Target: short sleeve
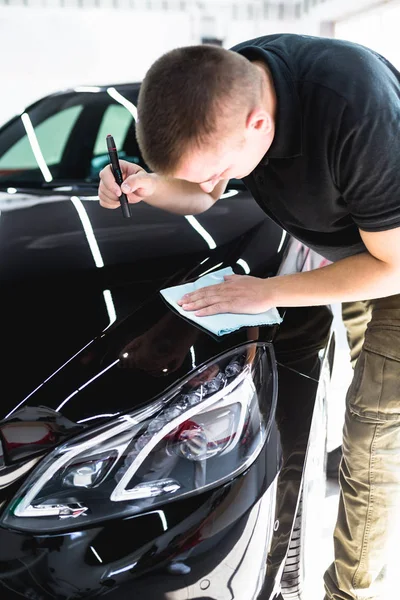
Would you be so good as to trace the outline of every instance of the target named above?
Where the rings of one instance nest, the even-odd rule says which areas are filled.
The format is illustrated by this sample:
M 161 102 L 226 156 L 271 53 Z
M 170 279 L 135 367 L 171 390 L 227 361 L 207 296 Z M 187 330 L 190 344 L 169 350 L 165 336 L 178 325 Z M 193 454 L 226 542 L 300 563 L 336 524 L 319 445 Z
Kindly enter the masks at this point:
M 397 105 L 382 109 L 353 122 L 353 125 L 342 128 L 342 141 L 338 146 L 336 166 L 337 172 L 337 185 L 352 217 L 359 228 L 366 231 L 382 231 L 400 226 L 400 98 Z

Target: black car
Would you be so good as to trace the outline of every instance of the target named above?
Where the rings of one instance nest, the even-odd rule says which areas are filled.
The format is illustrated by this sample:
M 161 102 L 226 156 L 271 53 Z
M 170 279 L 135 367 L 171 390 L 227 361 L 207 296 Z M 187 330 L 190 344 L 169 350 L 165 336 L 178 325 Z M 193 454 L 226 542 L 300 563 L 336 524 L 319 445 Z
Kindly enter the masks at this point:
M 38 600 L 83 598 L 193 600 L 311 599 L 310 590 L 321 583 L 321 574 L 315 566 L 321 502 L 324 493 L 327 419 L 326 400 L 335 353 L 330 307 L 278 308 L 283 319 L 280 325 L 244 328 L 219 338 L 178 314 L 163 299 L 159 291 L 225 267 L 262 278 L 319 267 L 320 258 L 288 235 L 259 208 L 241 181 L 231 180 L 222 198 L 207 212 L 196 217 L 172 215 L 141 202 L 133 207 L 131 219 L 124 219 L 119 209 L 112 211 L 100 208 L 97 195 L 100 170 L 108 163 L 105 135 L 113 134 L 121 157 L 144 166 L 135 136 L 138 83 L 62 91 L 39 100 L 0 129 L 0 269 L 2 316 L 2 393 L 0 431 L 0 597 Z

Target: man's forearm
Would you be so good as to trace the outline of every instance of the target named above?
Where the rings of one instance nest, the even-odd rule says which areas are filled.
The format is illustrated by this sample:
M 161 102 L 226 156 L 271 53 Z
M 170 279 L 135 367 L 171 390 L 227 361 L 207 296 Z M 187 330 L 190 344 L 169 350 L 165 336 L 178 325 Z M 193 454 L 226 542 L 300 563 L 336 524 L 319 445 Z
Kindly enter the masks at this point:
M 274 305 L 283 307 L 320 305 L 341 302 L 369 299 L 388 296 L 400 293 L 400 267 L 396 268 L 377 259 L 367 252 L 350 257 L 316 270 L 271 278 L 266 281 L 267 293 L 272 296 Z
M 198 185 L 183 180 L 168 178 L 153 174 L 156 181 L 156 192 L 151 196 L 145 198 L 145 202 L 151 205 L 176 214 L 187 215 L 199 214 L 209 209 L 222 194 L 225 190 L 227 182 L 222 180 L 215 188 L 211 194 L 203 192 Z

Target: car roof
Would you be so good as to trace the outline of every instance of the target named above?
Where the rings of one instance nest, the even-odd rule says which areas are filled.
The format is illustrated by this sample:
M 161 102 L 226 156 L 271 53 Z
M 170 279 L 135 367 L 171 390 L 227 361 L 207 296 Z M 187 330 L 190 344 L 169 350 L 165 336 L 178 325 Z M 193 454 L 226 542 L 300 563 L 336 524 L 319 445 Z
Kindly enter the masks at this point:
M 96 84 L 91 85 L 87 84 L 83 85 L 76 85 L 75 87 L 67 88 L 63 89 L 47 95 L 44 97 L 49 97 L 58 95 L 62 94 L 86 92 L 94 91 L 92 90 L 98 87 L 98 91 L 106 91 L 111 87 L 122 89 L 139 89 L 141 82 L 129 82 L 127 83 L 111 83 L 98 85 Z
M 65 95 L 80 93 L 92 93 L 95 88 L 99 92 L 106 92 L 110 88 L 115 88 L 121 91 L 125 89 L 138 91 L 141 84 L 140 82 L 132 82 L 128 83 L 113 83 L 98 85 L 78 85 L 74 87 L 62 89 L 45 95 L 39 98 L 29 105 L 25 107 L 23 112 L 30 110 L 45 100 Z M 15 118 L 19 118 L 18 114 L 10 121 Z M 6 125 L 10 122 L 7 122 L 3 125 Z

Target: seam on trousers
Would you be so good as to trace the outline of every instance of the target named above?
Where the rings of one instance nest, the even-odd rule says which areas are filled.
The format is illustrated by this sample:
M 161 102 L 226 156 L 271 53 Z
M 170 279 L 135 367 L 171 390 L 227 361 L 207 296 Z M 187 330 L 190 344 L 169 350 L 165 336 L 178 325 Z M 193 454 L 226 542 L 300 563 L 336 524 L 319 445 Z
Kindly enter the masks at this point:
M 371 445 L 370 454 L 371 456 L 369 468 L 369 482 L 370 488 L 368 502 L 366 521 L 363 537 L 360 559 L 358 567 L 355 572 L 353 577 L 352 584 L 355 591 L 356 589 L 356 584 L 359 583 L 361 577 L 357 578 L 358 577 L 365 558 L 367 547 L 369 543 L 369 536 L 371 528 L 371 518 L 374 501 L 374 489 L 373 487 L 374 483 L 373 468 L 375 460 L 375 452 L 377 439 L 380 429 L 380 424 L 376 425 Z M 358 593 L 356 598 L 359 598 Z
M 364 349 L 370 352 L 393 360 L 398 362 L 400 361 L 400 357 L 399 353 L 394 353 L 389 349 L 386 347 L 384 348 L 380 346 L 375 343 L 371 344 L 366 341 L 364 343 Z
M 383 391 L 384 383 L 384 376 L 385 368 L 387 360 L 387 357 L 384 357 L 382 363 L 381 383 L 380 392 L 377 405 L 377 418 L 380 419 L 380 415 L 382 414 L 382 420 L 386 419 L 385 418 L 385 412 L 380 410 L 381 408 L 381 402 Z

